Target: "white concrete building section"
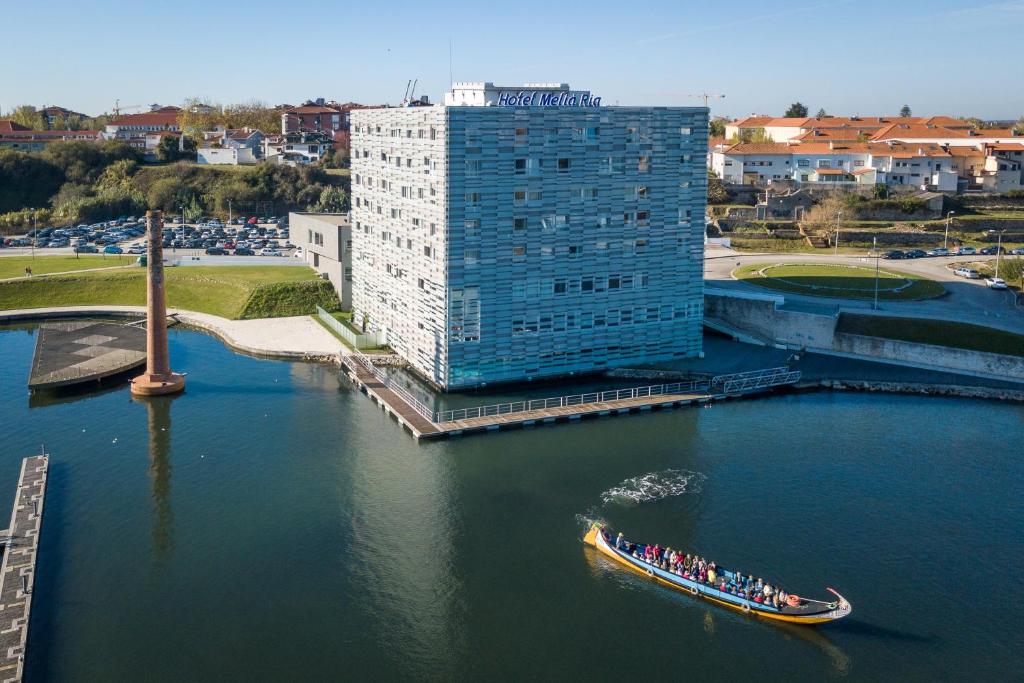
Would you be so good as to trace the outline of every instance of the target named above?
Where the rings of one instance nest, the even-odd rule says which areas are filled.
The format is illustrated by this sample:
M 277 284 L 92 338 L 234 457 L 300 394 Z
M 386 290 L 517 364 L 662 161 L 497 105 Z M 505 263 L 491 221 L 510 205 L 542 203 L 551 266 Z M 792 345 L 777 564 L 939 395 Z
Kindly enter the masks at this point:
M 388 343 L 430 381 L 446 389 L 604 370 L 611 367 L 699 355 L 701 349 L 703 233 L 706 192 L 707 108 L 600 107 L 600 98 L 560 83 L 507 88 L 482 83 L 456 84 L 443 105 L 352 111 L 353 322 L 386 335 Z
M 342 214 L 291 212 L 289 216 L 289 224 L 290 234 L 296 245 L 301 249 L 302 259 L 322 277 L 329 279 L 338 294 L 342 309 L 347 310 L 352 307 L 351 226 L 348 214 Z
M 256 164 L 258 160 L 255 156 L 253 149 L 243 148 L 201 148 L 197 150 L 197 163 L 201 165 L 237 165 Z

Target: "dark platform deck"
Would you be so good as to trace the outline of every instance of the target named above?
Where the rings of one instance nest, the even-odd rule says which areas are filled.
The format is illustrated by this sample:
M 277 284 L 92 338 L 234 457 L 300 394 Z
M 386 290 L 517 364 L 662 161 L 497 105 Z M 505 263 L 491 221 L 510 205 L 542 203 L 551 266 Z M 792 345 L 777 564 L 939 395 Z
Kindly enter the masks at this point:
M 40 326 L 28 384 L 31 389 L 55 388 L 99 379 L 121 373 L 144 364 L 146 360 L 146 329 L 113 323 L 84 320 L 44 323 Z
M 6 682 L 22 680 L 30 615 L 48 469 L 48 455 L 28 457 L 23 460 L 9 528 L 6 535 L 2 564 L 0 568 L 0 680 Z

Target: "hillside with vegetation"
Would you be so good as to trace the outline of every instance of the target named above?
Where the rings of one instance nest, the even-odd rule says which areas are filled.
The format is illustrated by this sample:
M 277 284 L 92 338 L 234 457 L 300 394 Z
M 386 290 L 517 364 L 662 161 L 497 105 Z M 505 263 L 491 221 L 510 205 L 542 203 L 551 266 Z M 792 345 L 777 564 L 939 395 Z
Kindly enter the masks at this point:
M 349 177 L 316 167 L 294 167 L 265 163 L 249 167 L 207 167 L 184 161 L 168 164 L 145 164 L 139 151 L 121 142 L 111 141 L 100 143 L 73 141 L 52 143 L 42 153 L 0 150 L 0 232 L 10 234 L 31 227 L 34 209 L 39 225 L 68 225 L 106 220 L 122 215 L 138 215 L 149 209 L 160 209 L 176 215 L 184 207 L 186 217 L 212 216 L 227 217 L 230 201 L 235 210 L 258 203 L 271 207 L 276 215 L 292 210 L 347 211 L 349 199 Z

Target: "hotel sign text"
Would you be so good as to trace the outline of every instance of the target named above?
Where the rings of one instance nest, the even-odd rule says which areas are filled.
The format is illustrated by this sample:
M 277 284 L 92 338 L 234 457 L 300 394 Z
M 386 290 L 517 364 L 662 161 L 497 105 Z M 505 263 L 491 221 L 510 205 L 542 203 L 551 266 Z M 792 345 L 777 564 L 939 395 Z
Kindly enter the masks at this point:
M 580 92 L 558 91 L 554 92 L 534 91 L 504 92 L 499 92 L 497 106 L 525 107 L 530 106 L 553 107 L 599 107 L 601 103 L 601 97 L 595 97 L 586 92 Z

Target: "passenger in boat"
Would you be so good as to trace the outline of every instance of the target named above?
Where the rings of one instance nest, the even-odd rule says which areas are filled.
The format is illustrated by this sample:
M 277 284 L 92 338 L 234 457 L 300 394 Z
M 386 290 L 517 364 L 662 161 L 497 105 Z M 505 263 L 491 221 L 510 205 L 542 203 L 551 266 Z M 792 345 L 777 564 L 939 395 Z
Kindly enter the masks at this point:
M 754 585 L 754 591 L 759 594 L 762 593 L 765 585 L 762 579 L 759 577 Z
M 712 585 L 716 584 L 717 575 L 712 564 L 708 568 L 706 575 L 708 583 Z
M 624 534 L 621 532 L 619 532 L 616 539 L 616 548 L 622 550 L 626 550 L 626 542 L 624 538 Z

